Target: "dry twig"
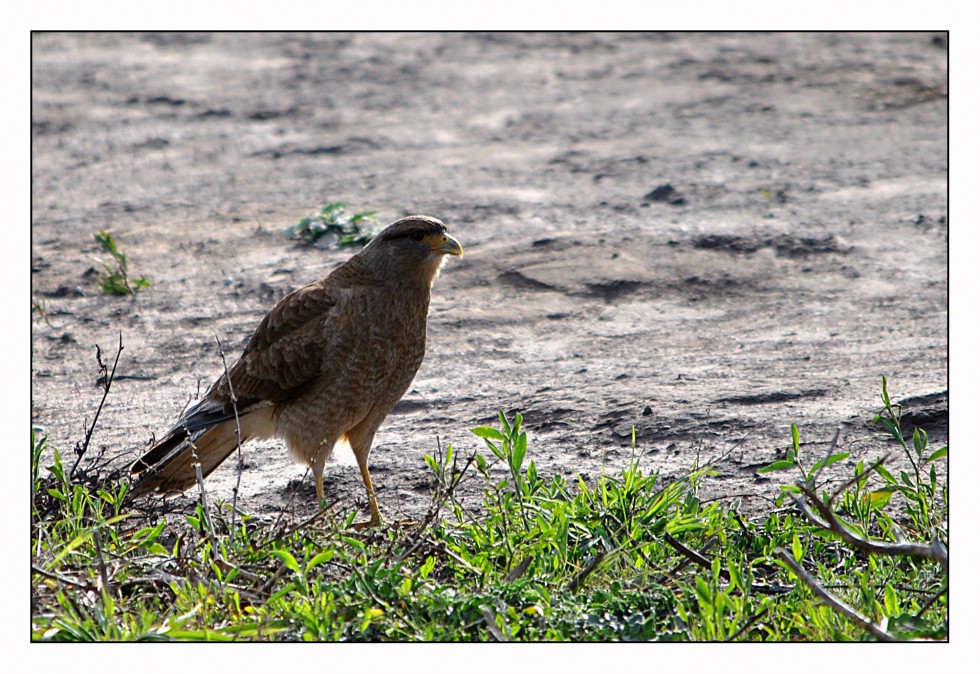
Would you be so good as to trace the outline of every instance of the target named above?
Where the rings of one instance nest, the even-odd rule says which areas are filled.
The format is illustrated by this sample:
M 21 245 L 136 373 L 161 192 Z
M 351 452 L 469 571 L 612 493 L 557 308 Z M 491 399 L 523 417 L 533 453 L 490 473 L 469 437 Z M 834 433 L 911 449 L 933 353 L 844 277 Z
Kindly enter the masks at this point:
M 803 569 L 796 561 L 791 552 L 785 549 L 780 549 L 777 553 L 779 558 L 809 587 L 827 604 L 835 611 L 843 615 L 849 620 L 856 624 L 882 641 L 895 642 L 899 640 L 876 625 L 870 620 L 837 598 L 824 588 Z
M 87 451 L 99 417 L 104 405 L 114 379 L 116 370 L 123 347 L 121 330 L 119 336 L 119 342 L 112 368 L 111 373 L 102 360 L 100 347 L 96 344 L 96 357 L 102 374 L 100 378 L 103 388 L 103 395 L 91 424 L 87 430 L 83 443 L 75 448 L 76 460 L 69 474 L 69 479 L 73 478 L 82 459 Z
M 734 641 L 743 634 L 763 616 L 767 612 L 763 610 L 750 617 L 737 631 L 725 640 L 727 642 L 732 642 Z
M 236 483 L 233 490 L 231 530 L 233 531 L 235 527 L 235 516 L 237 512 L 237 503 L 243 470 L 244 466 L 242 454 L 241 429 L 238 407 L 237 406 L 237 397 L 235 393 L 225 357 L 225 355 L 218 336 L 214 334 L 215 339 L 223 366 L 225 378 L 227 382 L 235 420 L 236 428 L 237 459 L 236 470 Z
M 869 540 L 854 534 L 841 523 L 831 506 L 831 502 L 825 502 L 815 493 L 810 485 L 799 481 L 798 485 L 806 496 L 808 501 L 819 511 L 819 515 L 812 510 L 805 501 L 794 494 L 790 495 L 801 512 L 815 524 L 836 534 L 847 544 L 866 553 L 893 556 L 909 556 L 937 561 L 948 573 L 948 552 L 946 546 L 936 537 L 929 545 L 910 543 L 892 543 Z
M 670 534 L 665 532 L 664 537 L 668 544 L 684 556 L 688 560 L 703 568 L 707 569 L 711 569 L 711 562 L 705 557 L 694 550 L 684 545 Z M 705 546 L 705 550 L 709 549 L 718 540 L 710 540 Z M 728 576 L 726 571 L 722 570 L 722 574 L 727 580 Z
M 568 592 L 574 592 L 583 584 L 586 579 L 599 565 L 606 555 L 606 551 L 602 550 L 590 559 L 586 565 L 573 579 L 569 584 L 567 588 Z
M 829 459 L 833 454 L 838 442 L 842 428 L 839 424 L 831 441 L 824 459 L 817 470 L 812 479 L 814 484 L 819 481 L 819 477 L 825 466 L 826 466 Z
M 488 606 L 482 606 L 480 609 L 482 615 L 485 623 L 493 638 L 498 642 L 503 642 L 510 641 L 509 637 L 501 629 L 496 622 L 496 615 L 492 609 Z

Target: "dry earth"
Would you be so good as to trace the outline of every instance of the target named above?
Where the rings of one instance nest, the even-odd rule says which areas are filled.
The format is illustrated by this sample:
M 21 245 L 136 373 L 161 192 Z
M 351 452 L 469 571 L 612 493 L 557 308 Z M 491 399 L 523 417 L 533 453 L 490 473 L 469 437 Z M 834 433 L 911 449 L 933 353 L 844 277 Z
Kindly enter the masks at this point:
M 705 498 L 741 495 L 746 508 L 766 509 L 782 478 L 755 472 L 787 449 L 791 421 L 799 424 L 809 461 L 822 455 L 838 424 L 853 461 L 877 457 L 887 443 L 867 421 L 879 410 L 880 376 L 937 443 L 947 435 L 947 54 L 944 34 L 63 34 L 35 34 L 32 44 L 32 299 L 46 314 L 32 314 L 32 423 L 47 430 L 51 444 L 70 454 L 99 405 L 95 345 L 111 360 L 120 332 L 125 349 L 91 449 L 123 465 L 173 422 L 183 405 L 222 372 L 216 336 L 234 358 L 266 310 L 285 293 L 325 274 L 351 253 L 301 246 L 284 238 L 284 228 L 332 201 L 345 200 L 356 210 L 377 209 L 384 223 L 413 212 L 441 217 L 467 249 L 464 260 L 450 260 L 434 290 L 427 359 L 406 398 L 380 432 L 371 458 L 382 507 L 389 515 L 419 516 L 428 504 L 429 472 L 421 456 L 451 442 L 464 453 L 482 446 L 467 429 L 493 421 L 498 409 L 523 412 L 540 473 L 595 476 L 629 461 L 633 428 L 642 468 L 675 477 L 710 457 L 725 455 L 705 487 Z M 276 441 L 246 448 L 239 503 L 250 513 L 274 512 L 292 501 L 300 514 L 313 511 L 312 483 Z M 151 278 L 152 288 L 131 299 L 101 295 L 91 271 L 100 255 L 92 233 L 112 228 L 135 274 Z M 357 470 L 340 464 L 327 470 L 327 486 L 345 508 L 366 506 Z M 230 500 L 237 473 L 231 460 L 207 481 L 213 494 Z

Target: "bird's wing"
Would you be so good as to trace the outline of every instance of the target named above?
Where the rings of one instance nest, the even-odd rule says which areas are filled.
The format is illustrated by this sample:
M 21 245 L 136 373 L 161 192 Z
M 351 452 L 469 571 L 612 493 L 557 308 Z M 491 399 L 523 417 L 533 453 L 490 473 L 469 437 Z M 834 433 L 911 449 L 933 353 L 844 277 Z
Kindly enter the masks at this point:
M 284 297 L 264 318 L 250 339 L 238 361 L 212 385 L 202 402 L 209 401 L 213 404 L 198 411 L 214 413 L 218 402 L 225 412 L 229 412 L 232 388 L 240 411 L 285 402 L 296 398 L 321 377 L 339 371 L 357 336 L 353 306 L 358 295 L 376 284 L 370 273 L 355 256 L 325 279 L 304 287 Z
M 275 404 L 295 398 L 319 377 L 323 369 L 324 340 L 320 336 L 325 329 L 343 329 L 343 299 L 316 283 L 297 290 L 284 298 L 267 314 L 251 337 L 243 353 L 226 374 L 221 375 L 205 396 L 205 401 L 212 401 L 227 406 L 233 392 L 240 410 L 256 405 Z

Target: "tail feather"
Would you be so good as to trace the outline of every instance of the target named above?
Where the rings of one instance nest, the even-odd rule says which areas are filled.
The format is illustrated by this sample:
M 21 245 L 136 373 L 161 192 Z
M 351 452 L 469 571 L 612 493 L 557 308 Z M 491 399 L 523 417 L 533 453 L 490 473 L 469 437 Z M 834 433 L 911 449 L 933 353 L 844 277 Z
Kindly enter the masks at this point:
M 180 447 L 188 438 L 190 434 L 186 428 L 181 426 L 174 429 L 162 440 L 158 442 L 149 450 L 133 463 L 130 468 L 131 474 L 136 475 L 141 473 L 151 468 L 165 459 L 167 455 L 175 449 Z
M 166 496 L 175 496 L 192 487 L 197 482 L 197 465 L 200 464 L 202 478 L 206 477 L 234 452 L 239 445 L 253 438 L 271 437 L 275 431 L 272 421 L 272 408 L 267 408 L 242 416 L 238 425 L 234 419 L 221 421 L 210 426 L 191 432 L 184 426 L 178 426 L 131 465 L 131 473 L 135 478 L 130 491 L 132 498 L 157 493 Z M 240 424 L 241 431 L 240 441 L 238 431 Z

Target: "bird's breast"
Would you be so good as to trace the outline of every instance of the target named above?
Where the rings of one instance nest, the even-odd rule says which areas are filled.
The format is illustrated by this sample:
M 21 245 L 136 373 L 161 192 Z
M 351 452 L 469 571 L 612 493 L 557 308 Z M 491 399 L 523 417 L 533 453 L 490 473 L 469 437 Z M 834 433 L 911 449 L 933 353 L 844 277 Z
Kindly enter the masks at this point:
M 355 377 L 375 407 L 393 406 L 407 389 L 423 361 L 426 343 L 426 320 L 428 309 L 428 293 L 379 293 L 363 298 L 349 314 L 352 338 L 349 342 L 348 366 Z

